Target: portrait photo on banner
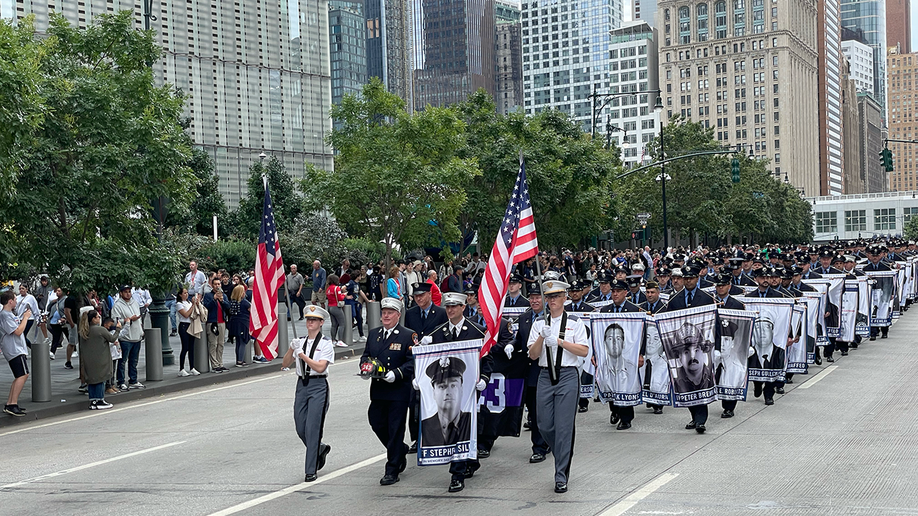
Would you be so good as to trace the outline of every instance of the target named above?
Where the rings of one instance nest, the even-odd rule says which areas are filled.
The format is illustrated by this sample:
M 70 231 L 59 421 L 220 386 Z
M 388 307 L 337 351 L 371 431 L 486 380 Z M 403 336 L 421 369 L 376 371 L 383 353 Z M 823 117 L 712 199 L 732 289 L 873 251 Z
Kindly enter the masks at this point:
M 477 457 L 477 413 L 478 401 L 475 387 L 479 379 L 479 353 L 483 339 L 472 340 L 413 347 L 415 362 L 415 373 L 419 390 L 421 427 L 418 448 L 418 465 L 444 464 Z
M 793 308 L 795 301 L 791 298 L 744 298 L 747 310 L 758 312 L 753 331 L 752 343 L 755 352 L 749 359 L 749 380 L 770 382 L 784 380 L 787 361 L 787 355 L 786 351 L 790 329 Z
M 750 354 L 753 329 L 756 314 L 750 311 L 742 310 L 718 309 L 718 319 L 720 338 L 720 348 L 715 354 L 715 376 L 717 388 L 717 398 L 723 400 L 745 400 L 746 396 L 748 371 L 747 366 Z
M 634 313 L 592 313 L 590 319 L 593 354 L 596 363 L 593 372 L 595 382 L 599 387 L 599 397 L 604 402 L 610 402 L 618 406 L 632 406 L 640 404 L 642 387 L 639 366 L 639 360 L 646 316 L 644 312 Z
M 661 405 L 672 405 L 672 393 L 670 376 L 665 352 L 656 322 L 648 318 L 645 325 L 645 359 L 642 371 L 642 384 L 647 387 L 643 389 L 642 396 L 645 402 Z
M 713 354 L 715 339 L 716 306 L 710 305 L 656 314 L 657 325 L 666 355 L 668 368 L 674 392 L 674 407 L 685 407 L 711 403 L 715 398 L 715 385 L 713 363 Z
M 871 306 L 870 321 L 870 326 L 890 326 L 892 323 L 893 299 L 897 284 L 897 275 L 896 271 L 867 271 L 867 275 L 872 281 L 870 293 L 870 302 Z

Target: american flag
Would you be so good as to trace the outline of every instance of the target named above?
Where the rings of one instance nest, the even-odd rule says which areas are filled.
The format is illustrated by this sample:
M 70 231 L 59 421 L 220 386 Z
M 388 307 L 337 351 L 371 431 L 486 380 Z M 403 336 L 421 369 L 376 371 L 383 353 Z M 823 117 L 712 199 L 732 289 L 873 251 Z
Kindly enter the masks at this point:
M 266 183 L 264 205 L 257 251 L 249 332 L 257 342 L 266 359 L 272 360 L 276 357 L 278 348 L 278 320 L 277 313 L 278 291 L 285 279 L 283 262 L 278 240 L 269 190 Z
M 524 160 L 521 155 L 518 176 L 482 281 L 479 297 L 487 329 L 485 341 L 481 351 L 481 356 L 485 355 L 496 340 L 498 334 L 504 299 L 507 291 L 509 277 L 513 266 L 538 254 L 538 245 L 531 203 L 527 185 Z

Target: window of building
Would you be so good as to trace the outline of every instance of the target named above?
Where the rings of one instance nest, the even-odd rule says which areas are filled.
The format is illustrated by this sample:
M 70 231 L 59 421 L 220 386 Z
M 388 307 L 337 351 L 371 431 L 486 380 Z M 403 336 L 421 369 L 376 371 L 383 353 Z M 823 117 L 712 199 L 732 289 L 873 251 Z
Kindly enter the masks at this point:
M 903 210 L 903 228 L 910 222 L 912 215 L 918 214 L 918 207 L 904 207 Z
M 819 212 L 815 213 L 815 233 L 838 233 L 837 212 L 833 211 L 830 212 Z
M 866 210 L 845 210 L 845 231 L 849 232 L 854 231 L 867 231 L 866 218 Z
M 874 209 L 874 229 L 878 231 L 883 230 L 896 230 L 895 212 L 896 212 L 895 208 Z
M 722 0 L 715 3 L 715 22 L 716 38 L 727 38 L 727 10 L 725 1 Z

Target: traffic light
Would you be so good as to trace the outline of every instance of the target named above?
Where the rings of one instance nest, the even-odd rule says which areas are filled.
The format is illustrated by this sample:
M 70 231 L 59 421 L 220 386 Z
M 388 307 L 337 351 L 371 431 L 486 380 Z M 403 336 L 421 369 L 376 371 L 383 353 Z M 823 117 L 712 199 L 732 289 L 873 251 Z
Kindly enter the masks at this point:
M 881 164 L 886 172 L 893 172 L 893 157 L 891 152 L 888 148 L 884 148 L 879 154 L 881 158 Z
M 738 158 L 733 158 L 731 163 L 732 179 L 732 183 L 740 183 L 740 164 Z

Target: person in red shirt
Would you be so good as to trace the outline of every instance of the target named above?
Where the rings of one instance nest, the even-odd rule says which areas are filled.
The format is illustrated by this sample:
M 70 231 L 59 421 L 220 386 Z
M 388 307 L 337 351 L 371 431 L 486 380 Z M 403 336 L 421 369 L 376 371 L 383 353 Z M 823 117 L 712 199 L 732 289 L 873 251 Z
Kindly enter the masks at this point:
M 344 290 L 339 284 L 339 276 L 332 274 L 327 279 L 326 297 L 328 301 L 328 310 L 331 320 L 331 330 L 330 337 L 337 347 L 347 347 L 348 345 L 342 339 L 344 338 L 346 321 L 344 313 L 346 294 Z
M 429 283 L 432 285 L 431 290 L 431 298 L 434 305 L 439 306 L 441 305 L 442 297 L 441 291 L 437 284 L 437 280 L 438 280 L 436 271 L 431 270 L 427 273 L 428 277 L 427 283 Z

